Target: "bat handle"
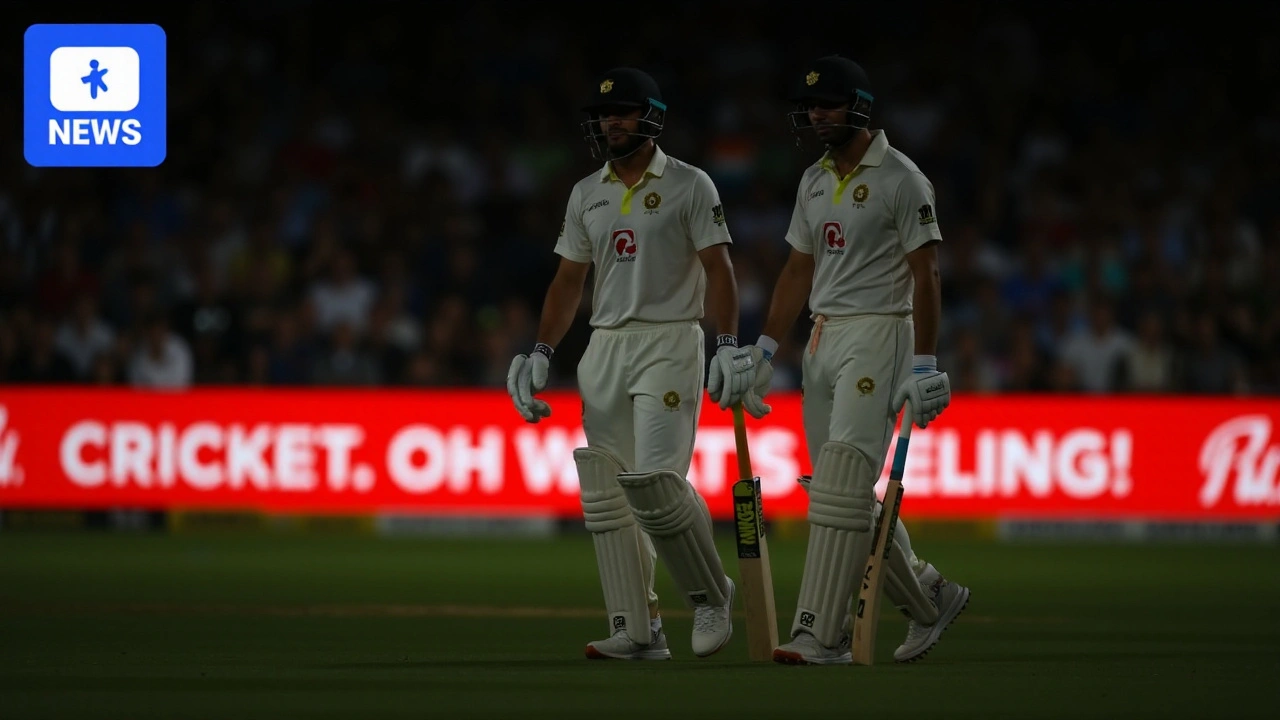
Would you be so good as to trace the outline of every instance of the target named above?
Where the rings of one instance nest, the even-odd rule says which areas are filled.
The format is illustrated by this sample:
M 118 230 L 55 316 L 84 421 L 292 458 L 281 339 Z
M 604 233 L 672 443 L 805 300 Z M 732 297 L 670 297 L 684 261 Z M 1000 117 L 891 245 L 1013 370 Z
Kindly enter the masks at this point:
M 732 410 L 734 421 L 736 452 L 740 479 L 750 479 L 754 477 L 750 458 L 746 432 L 744 410 L 740 403 L 733 406 Z
M 912 415 L 910 401 L 904 403 L 900 428 L 899 433 L 899 438 L 905 440 L 909 440 L 913 427 Z

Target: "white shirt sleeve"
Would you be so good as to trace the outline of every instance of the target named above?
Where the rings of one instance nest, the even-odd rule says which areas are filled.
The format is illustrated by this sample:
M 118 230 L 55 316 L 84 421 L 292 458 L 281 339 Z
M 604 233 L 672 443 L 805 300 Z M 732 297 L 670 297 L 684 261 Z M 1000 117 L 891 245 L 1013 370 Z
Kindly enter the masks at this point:
M 907 174 L 899 185 L 894 204 L 895 221 L 904 252 L 909 253 L 923 246 L 929 242 L 943 240 L 936 216 L 934 189 L 931 183 L 922 173 L 912 172 Z
M 591 243 L 582 220 L 581 196 L 579 186 L 575 185 L 568 201 L 566 211 L 555 248 L 555 253 L 571 261 L 582 263 L 590 263 L 592 259 L 592 250 Z
M 804 204 L 804 185 L 802 182 L 797 191 L 796 201 L 788 230 L 785 237 L 787 242 L 798 251 L 810 255 L 814 254 L 814 243 L 813 236 L 806 219 L 806 210 Z
M 691 190 L 691 196 L 686 211 L 686 225 L 690 239 L 695 249 L 699 251 L 718 244 L 732 243 L 723 208 L 717 189 L 709 176 L 704 171 L 698 171 Z

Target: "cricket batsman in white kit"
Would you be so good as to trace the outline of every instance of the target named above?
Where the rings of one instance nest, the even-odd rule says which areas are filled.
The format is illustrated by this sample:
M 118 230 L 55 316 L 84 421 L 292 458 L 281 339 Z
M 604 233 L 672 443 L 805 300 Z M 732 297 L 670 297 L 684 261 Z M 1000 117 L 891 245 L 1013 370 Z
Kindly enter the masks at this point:
M 553 349 L 572 324 L 590 266 L 595 265 L 591 338 L 577 369 L 587 447 L 574 450 L 586 528 L 592 533 L 611 635 L 586 645 L 587 658 L 668 659 L 671 653 L 661 625 L 654 585 L 654 559 L 660 557 L 695 615 L 691 650 L 700 657 L 715 653 L 729 641 L 734 590 L 713 543 L 711 517 L 704 500 L 687 481 L 702 396 L 705 361 L 704 336 L 700 323 L 707 294 L 718 337 L 706 388 L 722 409 L 740 402 L 755 380 L 752 355 L 737 344 L 738 292 L 727 248 L 731 241 L 716 187 L 704 171 L 666 155 L 654 142 L 663 129 L 666 108 L 655 80 L 634 68 L 617 68 L 601 78 L 585 108 L 584 136 L 603 167 L 574 185 L 555 250 L 561 261 L 545 297 L 535 349 L 513 359 L 507 387 L 520 415 L 534 424 L 551 413 L 549 405 L 535 396 L 546 386 Z
M 755 385 L 744 401 L 744 409 L 759 419 L 770 410 L 760 399 L 769 391 L 772 356 L 808 300 L 814 323 L 803 359 L 803 421 L 813 468 L 813 479 L 801 478 L 809 493 L 810 532 L 801 589 L 790 641 L 775 649 L 774 661 L 793 664 L 850 664 L 850 603 L 871 550 L 874 526 L 882 508 L 874 493 L 901 408 L 909 401 L 910 419 L 923 428 L 950 403 L 949 378 L 937 370 L 936 345 L 941 308 L 936 246 L 941 240 L 932 185 L 911 159 L 890 146 L 884 132 L 868 130 L 873 94 L 864 70 L 850 59 L 832 55 L 813 62 L 803 73 L 792 99 L 800 109 L 790 114 L 794 132 L 815 134 L 828 151 L 802 175 L 787 239 L 792 249 L 775 287 L 763 334 L 750 350 L 757 365 Z M 907 662 L 922 658 L 968 602 L 969 590 L 942 577 L 934 566 L 914 556 L 906 528 L 898 521 L 886 569 L 888 598 L 911 619 L 906 640 L 895 652 L 895 661 Z

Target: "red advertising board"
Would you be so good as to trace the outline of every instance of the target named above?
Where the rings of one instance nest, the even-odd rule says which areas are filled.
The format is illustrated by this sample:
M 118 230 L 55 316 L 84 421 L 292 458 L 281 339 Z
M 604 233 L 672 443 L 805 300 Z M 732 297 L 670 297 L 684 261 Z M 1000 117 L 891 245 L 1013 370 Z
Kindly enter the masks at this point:
M 584 444 L 577 396 L 571 393 L 547 394 L 556 414 L 536 426 L 521 421 L 503 391 L 389 391 L 208 389 L 179 393 L 116 390 L 0 389 L 0 508 L 102 508 L 245 509 L 272 512 L 343 513 L 395 512 L 497 516 L 580 516 L 572 449 Z M 936 423 L 913 434 L 906 468 L 904 514 L 920 518 L 1161 519 L 1280 521 L 1280 401 L 1268 399 L 1120 398 L 961 395 Z M 763 421 L 748 420 L 751 452 L 770 517 L 804 517 L 807 500 L 794 479 L 810 469 L 797 394 L 771 395 L 774 412 Z M 731 415 L 705 402 L 689 479 L 704 494 L 718 519 L 730 517 L 729 488 L 736 475 Z

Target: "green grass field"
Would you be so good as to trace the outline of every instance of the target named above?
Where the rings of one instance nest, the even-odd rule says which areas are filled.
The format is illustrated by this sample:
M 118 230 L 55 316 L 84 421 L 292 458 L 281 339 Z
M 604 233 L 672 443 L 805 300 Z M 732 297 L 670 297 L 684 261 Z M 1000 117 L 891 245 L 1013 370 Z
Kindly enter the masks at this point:
M 591 545 L 586 535 L 549 540 L 402 539 L 276 534 L 197 535 L 0 532 L 0 718 L 186 718 L 579 717 L 606 718 L 820 717 L 1235 717 L 1272 713 L 1280 694 L 1271 684 L 1280 673 L 1280 547 L 1008 545 L 917 540 L 917 550 L 975 591 L 967 611 L 923 663 L 905 666 L 888 661 L 906 626 L 892 611 L 883 619 L 876 667 L 792 667 L 747 662 L 740 614 L 731 646 L 713 658 L 697 659 L 688 650 L 691 616 L 673 605 L 663 614 L 676 659 L 665 663 L 590 662 L 582 658 L 582 646 L 605 631 Z M 781 631 L 790 626 L 804 549 L 802 541 L 773 539 Z M 724 537 L 722 551 L 735 573 L 731 539 Z M 663 570 L 659 591 L 676 597 Z

